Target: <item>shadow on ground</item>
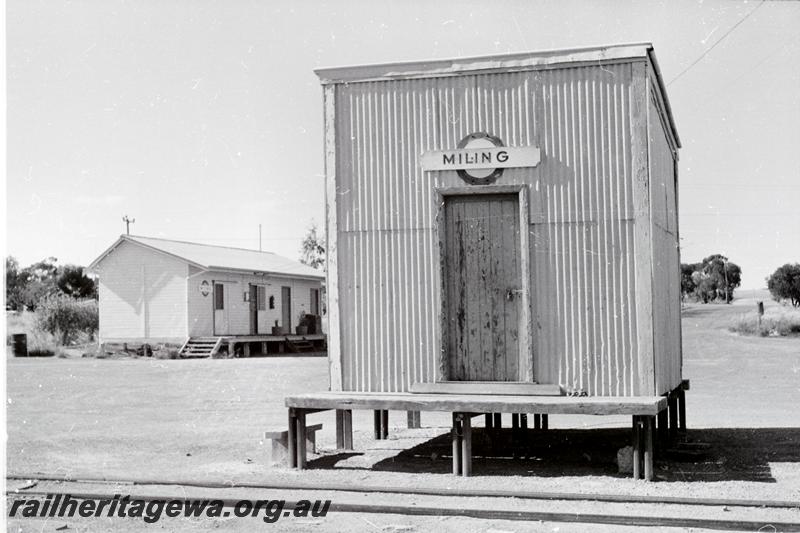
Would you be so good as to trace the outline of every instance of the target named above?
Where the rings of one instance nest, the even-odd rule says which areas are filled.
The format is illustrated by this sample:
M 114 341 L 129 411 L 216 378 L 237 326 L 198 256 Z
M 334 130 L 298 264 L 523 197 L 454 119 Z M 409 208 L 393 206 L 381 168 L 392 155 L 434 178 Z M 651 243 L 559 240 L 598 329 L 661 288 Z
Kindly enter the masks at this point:
M 616 462 L 617 451 L 630 444 L 630 430 L 619 429 L 563 430 L 530 430 L 515 435 L 511 429 L 491 430 L 476 428 L 473 432 L 473 475 L 514 475 L 544 477 L 567 476 L 597 476 L 630 477 L 619 472 Z M 656 476 L 661 481 L 745 481 L 774 483 L 769 462 L 800 462 L 800 428 L 706 429 L 690 430 L 686 436 L 660 451 L 656 457 Z M 374 463 L 371 470 L 413 473 L 451 473 L 451 442 L 449 434 L 444 434 Z M 343 453 L 321 457 L 309 462 L 309 468 L 331 468 L 354 454 Z

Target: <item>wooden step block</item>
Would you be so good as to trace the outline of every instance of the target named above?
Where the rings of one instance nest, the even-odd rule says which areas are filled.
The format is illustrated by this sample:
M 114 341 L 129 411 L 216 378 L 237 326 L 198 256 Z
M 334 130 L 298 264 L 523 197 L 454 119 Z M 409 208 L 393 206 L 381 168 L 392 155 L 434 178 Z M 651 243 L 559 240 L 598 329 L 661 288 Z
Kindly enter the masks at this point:
M 288 466 L 288 430 L 273 429 L 264 432 L 264 439 L 271 439 L 270 460 L 270 464 L 278 466 Z M 313 424 L 306 427 L 306 448 L 312 453 L 316 453 L 316 432 L 322 428 L 323 424 Z

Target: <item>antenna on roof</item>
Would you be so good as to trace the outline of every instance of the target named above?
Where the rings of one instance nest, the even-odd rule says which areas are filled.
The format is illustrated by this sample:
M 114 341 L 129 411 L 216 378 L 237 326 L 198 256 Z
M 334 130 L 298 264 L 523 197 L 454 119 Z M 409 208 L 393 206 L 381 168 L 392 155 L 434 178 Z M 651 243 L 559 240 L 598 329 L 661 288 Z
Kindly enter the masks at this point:
M 135 223 L 135 219 L 130 219 L 127 215 L 123 215 L 122 219 L 126 224 L 126 234 L 130 236 L 130 233 L 129 228 L 131 223 Z

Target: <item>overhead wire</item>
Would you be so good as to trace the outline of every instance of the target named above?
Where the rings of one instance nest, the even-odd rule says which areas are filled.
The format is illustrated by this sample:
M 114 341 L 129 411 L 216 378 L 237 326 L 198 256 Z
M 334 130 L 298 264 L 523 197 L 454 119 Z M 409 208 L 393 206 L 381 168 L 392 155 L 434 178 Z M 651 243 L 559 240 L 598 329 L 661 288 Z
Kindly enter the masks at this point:
M 743 17 L 718 39 L 695 60 L 670 81 L 666 84 L 669 86 L 679 79 L 698 63 L 719 44 L 766 2 L 766 0 L 762 0 L 758 5 Z

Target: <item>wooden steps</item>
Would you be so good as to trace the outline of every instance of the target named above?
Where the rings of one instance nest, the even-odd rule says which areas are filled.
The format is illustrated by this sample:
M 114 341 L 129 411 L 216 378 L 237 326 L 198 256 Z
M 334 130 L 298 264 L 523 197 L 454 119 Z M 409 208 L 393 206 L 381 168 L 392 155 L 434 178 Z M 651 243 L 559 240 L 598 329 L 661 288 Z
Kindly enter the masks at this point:
M 292 353 L 311 352 L 316 351 L 313 343 L 305 338 L 299 339 L 291 339 L 287 336 L 285 342 L 288 351 Z
M 194 337 L 188 339 L 181 349 L 179 355 L 182 358 L 207 357 L 211 357 L 216 354 L 220 347 L 223 339 L 222 337 Z

